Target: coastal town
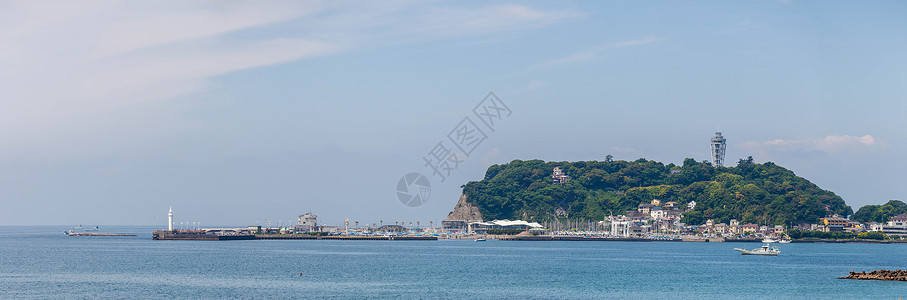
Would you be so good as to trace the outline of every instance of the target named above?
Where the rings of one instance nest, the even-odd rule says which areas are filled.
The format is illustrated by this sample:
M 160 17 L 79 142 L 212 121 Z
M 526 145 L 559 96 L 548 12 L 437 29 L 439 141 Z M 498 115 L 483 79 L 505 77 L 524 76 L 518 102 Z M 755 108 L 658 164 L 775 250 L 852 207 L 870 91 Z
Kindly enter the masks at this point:
M 478 207 L 468 201 L 465 189 L 454 208 L 444 220 L 438 223 L 417 221 L 391 221 L 363 222 L 347 219 L 341 224 L 329 225 L 319 222 L 318 216 L 310 212 L 298 216 L 296 224 L 289 222 L 273 227 L 269 224 L 232 228 L 201 228 L 195 223 L 181 222 L 179 228 L 174 228 L 172 207 L 168 215 L 168 230 L 154 231 L 153 239 L 391 239 L 405 237 L 436 239 L 461 239 L 476 236 L 505 240 L 542 239 L 559 240 L 581 238 L 585 240 L 622 240 L 645 241 L 651 240 L 686 241 L 749 241 L 766 239 L 837 240 L 853 239 L 862 241 L 875 240 L 900 240 L 902 235 L 907 235 L 907 214 L 892 216 L 884 222 L 858 222 L 836 213 L 828 204 L 824 206 L 824 217 L 818 218 L 816 223 L 799 222 L 783 225 L 769 223 L 761 224 L 726 218 L 720 222 L 714 219 L 706 219 L 700 224 L 685 224 L 684 215 L 696 211 L 697 201 L 678 201 L 651 199 L 638 204 L 635 209 L 625 211 L 621 214 L 609 213 L 598 220 L 572 216 L 560 206 L 539 221 L 524 213 L 521 220 L 498 219 L 486 220 Z M 707 169 L 724 168 L 727 140 L 718 130 L 709 140 L 710 160 Z M 560 166 L 554 165 L 545 179 L 552 186 L 566 185 L 575 179 Z M 673 165 L 665 168 L 666 176 L 683 176 L 682 167 Z M 753 165 L 752 157 L 740 160 L 740 165 Z M 621 195 L 626 191 L 616 190 L 614 194 Z M 762 219 L 771 219 L 771 214 Z
M 551 221 L 542 223 L 519 220 L 482 220 L 476 208 L 472 207 L 461 199 L 455 210 L 438 225 L 433 220 L 425 224 L 419 221 L 408 222 L 397 221 L 392 224 L 376 223 L 363 223 L 347 219 L 341 226 L 320 224 L 317 216 L 311 212 L 299 215 L 295 225 L 273 227 L 260 225 L 230 228 L 174 228 L 172 209 L 169 214 L 171 223 L 167 231 L 155 231 L 154 239 L 245 239 L 315 239 L 364 239 L 370 237 L 433 237 L 430 239 L 460 239 L 476 237 L 510 240 L 549 238 L 553 240 L 575 238 L 611 240 L 656 241 L 748 241 L 768 239 L 798 239 L 802 236 L 791 236 L 793 232 L 812 232 L 829 233 L 836 238 L 849 237 L 867 240 L 898 239 L 907 234 L 907 213 L 893 217 L 886 223 L 860 223 L 835 215 L 830 215 L 815 224 L 801 224 L 790 227 L 779 225 L 771 226 L 740 222 L 734 219 L 727 223 L 717 223 L 710 219 L 704 225 L 688 225 L 681 222 L 684 213 L 695 208 L 695 201 L 681 207 L 672 201 L 664 203 L 656 199 L 639 205 L 637 210 L 626 211 L 623 215 L 608 216 L 606 220 L 596 221 L 583 220 L 579 221 Z

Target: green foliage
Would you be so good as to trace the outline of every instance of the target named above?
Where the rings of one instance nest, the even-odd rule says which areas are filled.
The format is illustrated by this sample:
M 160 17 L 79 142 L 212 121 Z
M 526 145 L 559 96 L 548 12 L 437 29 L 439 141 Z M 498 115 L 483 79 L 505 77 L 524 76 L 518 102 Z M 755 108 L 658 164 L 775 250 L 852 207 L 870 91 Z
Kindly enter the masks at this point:
M 900 214 L 907 213 L 907 203 L 896 200 L 892 200 L 883 205 L 867 205 L 860 208 L 857 212 L 853 214 L 852 219 L 861 222 L 874 222 L 883 223 L 889 221 L 891 217 L 896 216 Z
M 852 214 L 852 209 L 838 196 L 817 186 L 786 169 L 769 162 L 762 164 L 753 163 L 751 159 L 741 160 L 737 167 L 713 167 L 707 162 L 699 162 L 689 158 L 680 166 L 641 159 L 635 161 L 609 160 L 605 161 L 551 162 L 536 160 L 523 161 L 515 160 L 506 164 L 489 166 L 483 180 L 466 183 L 463 188 L 469 202 L 477 206 L 485 219 L 523 219 L 542 221 L 553 219 L 555 210 L 562 209 L 573 219 L 601 220 L 610 214 L 624 214 L 626 210 L 635 210 L 639 204 L 658 199 L 664 203 L 672 200 L 682 207 L 691 201 L 697 201 L 695 210 L 684 214 L 684 222 L 695 225 L 704 223 L 708 219 L 726 223 L 732 218 L 747 223 L 786 225 L 796 222 L 814 223 L 826 214 L 826 207 L 833 212 L 844 216 Z M 554 184 L 550 176 L 554 167 L 559 167 L 573 179 L 566 183 Z M 672 175 L 670 170 L 679 168 L 680 172 Z
M 802 231 L 794 229 L 784 232 L 793 239 L 852 239 L 856 237 L 852 232 L 847 232 L 843 231 L 835 232 L 813 231 Z
M 520 229 L 490 229 L 486 230 L 487 234 L 498 235 L 515 235 L 525 231 L 526 230 Z
M 863 232 L 858 234 L 857 233 L 857 238 L 862 239 L 885 240 L 889 239 L 889 237 L 885 234 L 881 232 Z

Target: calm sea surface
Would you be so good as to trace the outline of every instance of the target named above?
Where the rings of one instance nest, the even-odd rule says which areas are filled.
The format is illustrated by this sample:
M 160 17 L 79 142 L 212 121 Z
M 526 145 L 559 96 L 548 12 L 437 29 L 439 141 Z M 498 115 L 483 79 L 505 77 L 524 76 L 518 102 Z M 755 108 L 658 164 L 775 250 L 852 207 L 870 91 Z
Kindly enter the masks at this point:
M 64 227 L 0 227 L 0 299 L 139 298 L 219 299 L 306 298 L 596 298 L 719 299 L 790 298 L 813 299 L 895 299 L 907 297 L 907 282 L 838 280 L 852 270 L 907 269 L 907 245 L 833 244 L 785 244 L 779 257 L 741 256 L 733 247 L 757 248 L 760 244 L 724 243 L 627 242 L 506 242 L 490 240 L 484 243 L 466 240 L 411 241 L 153 241 L 150 236 L 153 227 L 102 227 L 102 233 L 135 233 L 138 237 L 68 237 L 63 234 Z

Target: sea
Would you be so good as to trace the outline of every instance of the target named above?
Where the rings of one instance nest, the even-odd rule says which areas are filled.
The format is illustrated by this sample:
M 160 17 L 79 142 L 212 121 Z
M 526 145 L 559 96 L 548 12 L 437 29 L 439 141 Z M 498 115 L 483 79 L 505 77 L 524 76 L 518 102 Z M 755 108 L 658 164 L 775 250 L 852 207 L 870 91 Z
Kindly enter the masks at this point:
M 259 241 L 156 241 L 151 239 L 152 226 L 101 226 L 101 233 L 133 233 L 136 237 L 71 237 L 64 235 L 65 226 L 0 227 L 0 299 L 379 299 L 383 298 L 406 299 L 898 299 L 907 297 L 907 282 L 865 281 L 836 279 L 853 271 L 885 269 L 907 269 L 907 244 L 780 244 L 781 256 L 741 256 L 734 248 L 759 248 L 757 243 L 625 242 L 582 241 L 496 241 L 476 242 L 471 240 L 405 241 L 263 240 Z

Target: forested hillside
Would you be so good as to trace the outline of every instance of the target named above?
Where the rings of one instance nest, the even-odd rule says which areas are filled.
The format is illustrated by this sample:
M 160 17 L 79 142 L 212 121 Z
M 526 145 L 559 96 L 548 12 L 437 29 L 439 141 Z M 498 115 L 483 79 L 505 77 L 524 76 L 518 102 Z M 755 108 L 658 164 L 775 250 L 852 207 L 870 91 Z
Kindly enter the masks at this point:
M 867 205 L 859 208 L 857 212 L 853 214 L 852 219 L 861 222 L 874 222 L 885 223 L 892 217 L 900 214 L 907 213 L 907 203 L 897 200 L 892 200 L 883 205 Z
M 463 190 L 468 202 L 478 207 L 485 219 L 527 219 L 542 221 L 554 218 L 556 210 L 562 209 L 573 219 L 601 220 L 609 214 L 622 214 L 642 203 L 657 199 L 663 202 L 674 201 L 681 205 L 696 201 L 696 209 L 685 214 L 684 221 L 689 224 L 702 224 L 708 219 L 724 222 L 734 219 L 747 223 L 788 225 L 799 222 L 814 223 L 829 211 L 846 216 L 852 214 L 852 209 L 838 196 L 819 187 L 789 170 L 770 162 L 762 164 L 754 163 L 752 159 L 740 160 L 736 167 L 714 167 L 706 162 L 698 162 L 689 158 L 680 166 L 641 159 L 634 161 L 611 161 L 610 156 L 604 161 L 548 162 L 537 160 L 515 160 L 506 164 L 489 166 L 483 180 L 466 183 Z M 551 176 L 554 167 L 559 167 L 573 179 L 565 183 L 553 183 Z M 680 170 L 672 175 L 671 170 Z

